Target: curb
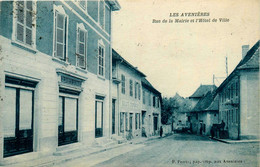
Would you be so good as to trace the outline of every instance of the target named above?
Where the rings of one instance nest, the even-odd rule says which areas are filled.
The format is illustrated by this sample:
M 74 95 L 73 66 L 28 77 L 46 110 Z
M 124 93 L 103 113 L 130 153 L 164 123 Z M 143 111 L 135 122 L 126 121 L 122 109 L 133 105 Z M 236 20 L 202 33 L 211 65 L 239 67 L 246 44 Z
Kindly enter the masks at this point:
M 253 143 L 259 143 L 260 141 L 260 140 L 240 140 L 228 141 L 220 139 L 209 137 L 210 139 L 222 142 L 228 144 L 238 144 Z

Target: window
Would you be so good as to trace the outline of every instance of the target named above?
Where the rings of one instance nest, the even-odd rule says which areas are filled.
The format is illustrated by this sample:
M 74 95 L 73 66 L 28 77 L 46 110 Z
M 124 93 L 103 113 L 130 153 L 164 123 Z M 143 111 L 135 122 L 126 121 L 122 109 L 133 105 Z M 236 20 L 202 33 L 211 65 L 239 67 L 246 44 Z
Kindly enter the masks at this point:
M 77 66 L 82 68 L 86 68 L 86 61 L 87 49 L 86 51 L 87 45 L 87 32 L 84 27 L 82 23 L 81 25 L 80 23 L 81 27 L 78 26 L 77 31 L 77 46 L 76 44 L 77 48 L 76 57 Z
M 105 59 L 104 61 L 105 56 L 104 53 L 105 55 L 104 50 L 104 44 L 103 46 L 100 42 L 98 48 L 98 75 L 102 76 L 103 78 L 104 76 L 104 72 L 105 74 L 104 68 L 105 70 L 105 63 L 104 65 L 105 61 L 104 63 Z
M 120 112 L 120 132 L 124 132 L 124 113 L 122 112 Z
M 155 100 L 156 100 L 155 96 L 153 96 L 153 107 L 155 107 Z
M 138 127 L 138 113 L 135 113 L 135 129 L 139 128 Z
M 235 86 L 236 86 L 235 95 L 238 96 L 239 86 L 238 85 L 238 81 L 236 81 Z
M 121 78 L 121 90 L 122 94 L 125 94 L 125 77 L 122 73 Z
M 146 103 L 145 98 L 145 91 L 143 89 L 143 104 L 145 104 Z
M 67 16 L 65 13 L 64 9 L 60 6 L 54 8 L 55 14 L 55 21 L 54 28 L 55 26 L 54 33 L 54 57 L 58 58 L 65 61 L 66 60 L 66 56 L 67 50 L 66 52 L 67 36 Z
M 137 96 L 138 91 L 137 93 L 138 89 L 138 84 L 139 83 L 135 82 L 135 98 L 137 98 L 138 94 Z
M 140 84 L 138 82 L 138 98 L 140 101 L 140 95 L 141 97 L 140 92 L 141 94 Z
M 133 96 L 133 82 L 130 78 L 129 82 L 130 96 Z
M 151 106 L 151 102 L 152 104 L 151 99 L 151 95 L 150 92 L 148 97 L 149 99 L 148 98 L 149 106 Z
M 127 132 L 128 128 L 128 113 L 126 111 L 125 116 L 125 129 Z
M 36 29 L 35 31 L 36 25 L 36 18 L 35 20 L 36 12 L 36 2 L 32 1 L 15 1 L 14 6 L 14 30 L 13 39 L 14 39 L 19 42 L 26 45 L 27 46 L 34 47 L 35 49 L 35 39 Z

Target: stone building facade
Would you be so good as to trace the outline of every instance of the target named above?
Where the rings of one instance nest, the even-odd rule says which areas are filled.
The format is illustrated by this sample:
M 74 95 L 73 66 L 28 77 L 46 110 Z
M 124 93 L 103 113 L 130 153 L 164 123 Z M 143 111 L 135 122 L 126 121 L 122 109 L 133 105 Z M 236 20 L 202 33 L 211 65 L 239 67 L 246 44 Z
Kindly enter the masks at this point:
M 222 83 L 217 90 L 220 98 L 219 109 L 219 124 L 223 120 L 225 124 L 225 129 L 228 133 L 228 137 L 232 139 L 254 139 L 259 138 L 259 40 L 250 50 L 245 52 L 245 48 L 249 47 L 243 47 L 242 50 L 246 54 L 243 54 L 243 58 L 229 76 Z
M 161 119 L 161 103 L 160 99 L 161 95 L 145 78 L 145 75 L 135 67 L 128 62 L 113 49 L 113 87 L 112 96 L 115 102 L 115 123 L 115 133 L 124 138 L 129 139 L 137 137 L 148 137 L 154 135 L 158 135 Z M 142 135 L 144 131 L 145 131 L 145 135 Z
M 111 96 L 112 82 L 112 57 L 111 34 L 111 12 L 121 8 L 116 0 L 82 1 L 75 0 L 73 1 L 1 1 L 0 32 L 1 49 L 0 74 L 0 92 L 1 96 L 0 123 L 0 164 L 5 164 L 18 162 L 23 159 L 31 159 L 46 155 L 53 154 L 76 148 L 91 145 L 111 137 L 111 122 L 112 100 Z

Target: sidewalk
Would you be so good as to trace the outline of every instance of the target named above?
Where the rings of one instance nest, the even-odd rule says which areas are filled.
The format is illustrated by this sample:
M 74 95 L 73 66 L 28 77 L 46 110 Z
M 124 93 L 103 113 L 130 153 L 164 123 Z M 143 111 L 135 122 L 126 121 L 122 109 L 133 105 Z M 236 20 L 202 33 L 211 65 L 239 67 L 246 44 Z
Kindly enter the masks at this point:
M 225 139 L 221 139 L 209 137 L 211 139 L 225 143 L 229 144 L 233 144 L 248 143 L 255 143 L 260 142 L 260 140 L 239 140 Z
M 54 166 L 74 160 L 82 158 L 84 158 L 107 151 L 117 149 L 115 148 L 122 149 L 118 147 L 125 147 L 128 149 L 124 151 L 135 149 L 135 148 L 139 148 L 139 147 L 146 142 L 161 138 L 159 137 L 161 136 L 152 136 L 148 138 L 141 137 L 137 138 L 136 138 L 121 144 L 117 144 L 101 146 L 95 147 L 96 146 L 91 146 L 77 149 L 72 152 L 68 154 L 60 155 L 53 155 L 42 157 L 41 158 L 30 161 L 26 161 L 22 162 L 16 164 L 4 165 L 4 167 L 44 167 Z M 168 136 L 163 136 L 166 137 Z
M 53 155 L 42 157 L 41 158 L 30 161 L 26 161 L 15 164 L 5 165 L 4 167 L 45 167 L 53 166 L 61 163 L 76 159 L 80 158 L 94 154 L 100 153 L 106 151 L 120 147 L 121 147 L 127 144 L 128 143 L 123 143 L 125 144 L 118 144 L 110 146 L 100 147 L 87 147 L 83 149 L 80 149 L 76 150 L 69 154 L 61 155 Z

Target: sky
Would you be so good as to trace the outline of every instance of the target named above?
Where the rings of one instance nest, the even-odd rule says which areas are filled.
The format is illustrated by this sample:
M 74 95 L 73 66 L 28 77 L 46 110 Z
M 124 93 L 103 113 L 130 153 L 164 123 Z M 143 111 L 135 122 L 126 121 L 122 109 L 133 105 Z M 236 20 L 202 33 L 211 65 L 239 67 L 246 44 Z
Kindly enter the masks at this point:
M 228 73 L 230 74 L 242 57 L 242 45 L 250 45 L 250 49 L 259 39 L 260 21 L 260 5 L 258 0 L 197 0 L 196 2 L 193 0 L 118 0 L 121 10 L 112 13 L 112 43 L 113 47 L 117 52 L 134 66 L 147 75 L 147 78 L 157 90 L 161 92 L 163 97 L 170 97 L 174 96 L 176 92 L 185 97 L 189 96 L 202 84 L 213 84 L 213 73 L 218 79 L 214 82 L 218 87 L 226 76 L 226 56 L 228 60 Z M 210 22 L 192 23 L 152 23 L 153 19 L 160 20 L 179 19 L 198 19 L 200 18 L 211 19 Z M 170 13 L 190 13 L 203 12 L 209 13 L 209 16 L 186 17 L 170 17 Z M 219 18 L 228 18 L 229 22 L 219 22 Z M 215 17 L 218 22 L 211 22 Z

